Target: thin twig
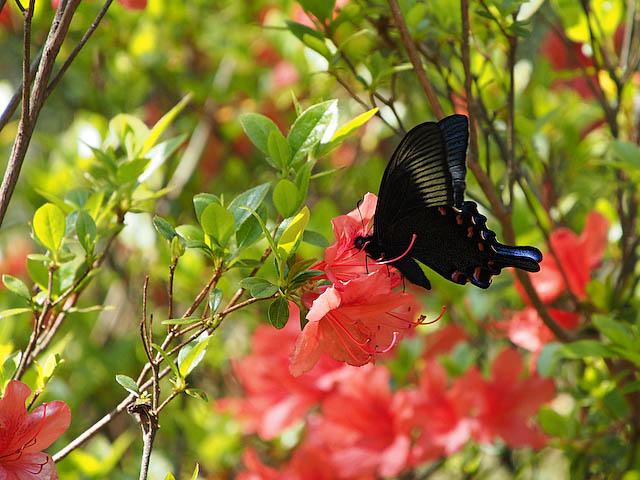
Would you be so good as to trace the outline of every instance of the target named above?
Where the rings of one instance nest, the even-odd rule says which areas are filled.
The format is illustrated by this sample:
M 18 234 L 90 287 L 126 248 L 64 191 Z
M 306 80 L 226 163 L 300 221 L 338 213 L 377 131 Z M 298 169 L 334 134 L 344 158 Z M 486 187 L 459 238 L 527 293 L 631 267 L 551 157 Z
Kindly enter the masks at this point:
M 403 16 L 399 6 L 397 0 L 387 0 L 391 10 L 396 26 L 400 32 L 401 38 L 410 60 L 418 77 L 419 82 L 425 93 L 429 102 L 431 109 L 438 120 L 442 119 L 445 115 L 434 89 L 426 74 L 416 48 L 411 38 Z
M 71 64 L 75 59 L 99 25 L 107 12 L 113 0 L 106 0 L 104 4 L 89 28 L 85 33 L 79 42 L 56 74 L 47 87 L 45 98 L 49 96 L 55 88 L 64 74 L 65 74 Z

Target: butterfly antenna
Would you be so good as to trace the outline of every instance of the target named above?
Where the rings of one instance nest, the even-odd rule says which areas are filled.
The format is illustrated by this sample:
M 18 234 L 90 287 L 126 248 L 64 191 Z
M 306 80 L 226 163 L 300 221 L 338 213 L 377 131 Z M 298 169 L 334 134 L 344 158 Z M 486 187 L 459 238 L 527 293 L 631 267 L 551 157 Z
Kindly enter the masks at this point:
M 357 209 L 359 213 L 360 216 L 363 229 L 363 231 L 366 235 L 366 229 L 363 218 L 361 212 L 359 208 L 361 203 L 362 203 L 362 199 L 359 199 L 357 203 Z

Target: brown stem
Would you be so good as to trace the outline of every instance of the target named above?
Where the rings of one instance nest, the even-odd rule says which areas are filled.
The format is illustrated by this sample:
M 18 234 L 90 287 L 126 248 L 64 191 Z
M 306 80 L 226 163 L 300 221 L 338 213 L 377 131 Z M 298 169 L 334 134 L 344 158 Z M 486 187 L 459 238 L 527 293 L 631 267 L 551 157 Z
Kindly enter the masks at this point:
M 153 444 L 158 428 L 158 420 L 157 413 L 151 409 L 148 405 L 140 404 L 133 404 L 127 408 L 129 413 L 133 415 L 140 424 L 142 430 L 143 442 L 143 452 L 141 460 L 141 466 L 139 480 L 146 480 L 147 478 L 150 459 Z
M 69 55 L 61 67 L 47 87 L 46 92 L 45 99 L 50 95 L 57 85 L 62 77 L 66 72 L 81 50 L 98 27 L 109 8 L 113 0 L 106 0 L 101 9 L 92 23 L 72 52 Z
M 410 60 L 418 77 L 419 82 L 425 93 L 429 102 L 432 111 L 437 119 L 439 120 L 445 117 L 444 111 L 441 106 L 436 93 L 426 74 L 414 43 L 410 36 L 407 26 L 399 6 L 397 0 L 387 0 L 393 16 L 396 26 L 400 32 L 401 38 Z
M 51 298 L 54 272 L 56 268 L 52 263 L 48 270 L 48 278 L 47 297 L 43 305 L 42 310 L 36 319 L 32 333 L 28 344 L 21 357 L 19 365 L 14 376 L 14 380 L 20 380 L 30 362 L 30 358 L 35 347 L 38 339 L 41 334 L 45 319 L 51 310 Z
M 10 157 L 0 189 L 0 226 L 2 225 L 9 203 L 15 188 L 26 153 L 41 109 L 44 101 L 48 81 L 61 45 L 67 33 L 72 18 L 81 0 L 69 0 L 60 4 L 50 28 L 48 37 L 43 48 L 42 57 L 34 81 L 29 104 L 23 106 L 23 117 L 20 122 L 17 135 L 13 145 Z M 23 78 L 23 85 L 27 87 L 29 77 L 27 68 L 27 74 Z M 29 117 L 24 117 L 25 112 L 29 113 Z M 30 88 L 23 88 L 27 92 Z

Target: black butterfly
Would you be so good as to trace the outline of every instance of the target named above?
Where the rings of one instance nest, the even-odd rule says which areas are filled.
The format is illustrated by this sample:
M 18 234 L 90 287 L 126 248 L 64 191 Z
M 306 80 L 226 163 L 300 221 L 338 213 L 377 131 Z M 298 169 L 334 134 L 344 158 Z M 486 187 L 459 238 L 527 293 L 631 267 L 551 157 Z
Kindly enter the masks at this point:
M 515 267 L 531 272 L 539 271 L 542 254 L 534 247 L 504 246 L 497 241 L 495 233 L 486 227 L 486 218 L 479 213 L 474 202 L 464 200 L 466 168 L 465 162 L 468 139 L 468 121 L 465 115 L 452 115 L 438 122 L 428 122 L 420 124 L 407 133 L 393 154 L 382 178 L 374 220 L 373 235 L 356 237 L 354 246 L 365 251 L 372 259 L 393 265 L 410 281 L 427 289 L 432 287 L 416 260 L 420 261 L 450 281 L 460 284 L 471 283 L 481 288 L 489 288 L 491 277 L 500 273 L 502 268 Z

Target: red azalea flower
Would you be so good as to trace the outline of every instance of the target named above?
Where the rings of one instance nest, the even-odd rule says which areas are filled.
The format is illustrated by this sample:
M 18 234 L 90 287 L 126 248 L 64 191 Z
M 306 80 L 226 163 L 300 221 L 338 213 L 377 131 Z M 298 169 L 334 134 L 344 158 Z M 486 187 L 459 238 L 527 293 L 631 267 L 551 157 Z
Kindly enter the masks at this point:
M 324 260 L 312 268 L 324 270 L 327 278 L 333 283 L 344 282 L 381 270 L 387 275 L 391 275 L 394 280 L 393 288 L 401 283 L 401 279 L 394 268 L 387 265 L 378 265 L 372 260 L 367 258 L 366 253 L 362 250 L 358 251 L 354 246 L 356 237 L 367 236 L 372 228 L 374 215 L 377 203 L 377 196 L 368 192 L 358 207 L 347 214 L 332 219 L 333 230 L 336 242 L 325 250 Z
M 434 360 L 430 360 L 420 377 L 420 388 L 411 392 L 412 401 L 415 412 L 415 424 L 421 429 L 421 434 L 412 450 L 411 464 L 416 465 L 439 457 L 444 454 L 450 455 L 460 450 L 471 437 L 475 422 L 471 416 L 471 412 L 475 403 L 474 399 L 475 393 L 458 386 L 459 380 L 449 389 L 446 371 L 441 365 Z
M 279 469 L 266 466 L 260 462 L 253 448 L 246 448 L 243 453 L 243 461 L 246 471 L 239 472 L 237 480 L 334 480 L 336 477 L 333 466 L 330 462 L 325 449 L 309 443 L 304 443 L 296 448 L 290 461 Z M 352 480 L 373 480 L 373 478 L 359 477 Z
M 560 269 L 564 271 L 568 281 L 568 288 L 579 298 L 587 297 L 585 288 L 590 279 L 590 271 L 594 269 L 600 264 L 605 249 L 609 222 L 604 216 L 596 212 L 590 212 L 587 217 L 585 227 L 579 238 L 574 232 L 566 228 L 560 228 L 552 232 L 550 239 L 551 246 L 560 261 L 560 268 L 553 255 L 549 253 L 545 254 L 540 264 L 541 268 L 540 272 L 530 275 L 532 283 L 543 303 L 548 304 L 552 302 L 566 291 L 567 286 Z M 516 280 L 516 287 L 524 300 L 528 302 L 528 298 L 521 285 Z
M 599 89 L 596 75 L 592 75 L 588 78 L 582 75 L 581 67 L 587 67 L 591 66 L 593 62 L 591 57 L 585 56 L 582 51 L 582 45 L 567 39 L 568 46 L 552 28 L 546 34 L 541 44 L 540 53 L 549 60 L 552 69 L 557 71 L 572 70 L 576 70 L 576 77 L 567 79 L 563 78 L 554 79 L 552 89 L 560 89 L 564 88 L 574 90 L 583 98 L 591 98 L 595 95 L 589 84 Z
M 490 443 L 498 436 L 504 443 L 513 448 L 525 447 L 542 448 L 546 442 L 546 438 L 540 430 L 530 425 L 530 419 L 539 409 L 541 405 L 550 401 L 555 396 L 555 388 L 551 379 L 543 379 L 536 374 L 524 379 L 519 379 L 523 369 L 522 358 L 514 348 L 506 348 L 496 357 L 491 368 L 492 380 L 487 382 L 474 367 L 467 372 L 459 385 L 463 390 L 474 393 L 476 404 L 474 438 L 480 442 Z
M 323 446 L 333 468 L 334 478 L 388 477 L 397 475 L 406 467 L 410 448 L 410 428 L 413 411 L 410 405 L 402 395 L 393 394 L 390 389 L 390 375 L 387 368 L 368 365 L 357 370 L 347 379 L 339 384 L 338 390 L 322 402 L 322 415 L 313 418 L 308 436 L 311 441 L 319 443 Z
M 401 333 L 421 323 L 415 321 L 418 310 L 418 305 L 411 294 L 392 291 L 393 282 L 386 271 L 380 271 L 326 288 L 313 303 L 307 317 L 308 322 L 298 338 L 290 367 L 292 375 L 297 376 L 311 369 L 318 360 L 322 350 L 335 359 L 357 366 L 363 365 L 374 359 L 377 354 L 385 353 L 393 347 L 401 337 Z
M 536 311 L 533 307 L 526 307 L 523 311 L 510 312 L 510 318 L 504 321 L 496 321 L 490 325 L 495 328 L 497 332 L 509 338 L 514 344 L 519 346 L 528 351 L 538 354 L 546 344 L 555 339 L 554 335 L 546 326 Z M 554 309 L 549 309 L 549 313 L 554 320 L 565 329 L 572 329 L 576 327 L 581 316 L 577 313 Z
M 281 330 L 265 325 L 258 327 L 253 334 L 251 353 L 244 358 L 233 363 L 233 372 L 243 387 L 245 396 L 240 398 L 223 398 L 217 404 L 218 408 L 232 412 L 246 422 L 246 433 L 257 432 L 262 439 L 269 441 L 306 414 L 310 407 L 317 403 L 332 390 L 335 382 L 349 367 L 322 354 L 314 369 L 299 378 L 294 378 L 289 371 L 289 357 L 294 347 L 299 331 L 299 309 L 294 303 L 290 303 L 290 319 L 286 327 Z
M 32 392 L 26 384 L 12 379 L 7 385 L 4 395 L 0 401 L 0 478 L 8 480 L 53 480 L 58 478 L 52 456 L 41 451 L 46 448 L 67 430 L 70 423 L 71 415 L 68 407 L 63 401 L 55 401 L 41 404 L 30 415 L 25 406 L 25 402 Z

